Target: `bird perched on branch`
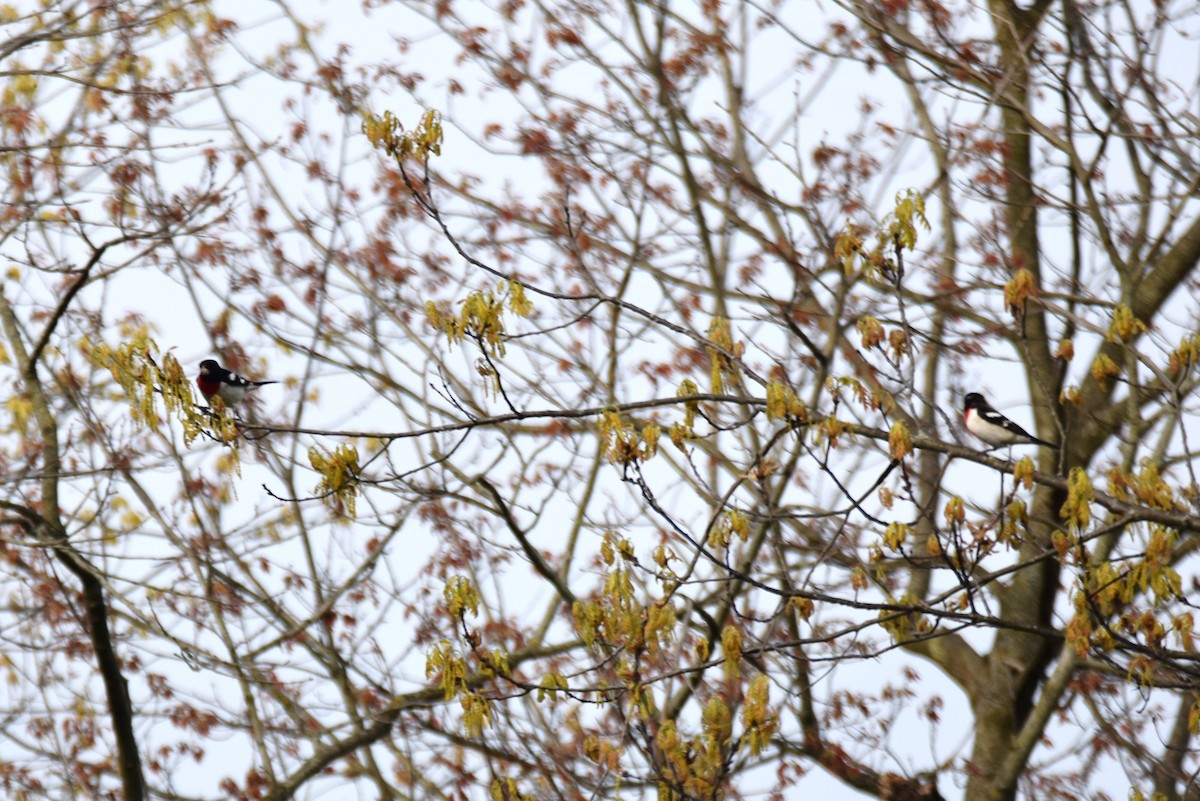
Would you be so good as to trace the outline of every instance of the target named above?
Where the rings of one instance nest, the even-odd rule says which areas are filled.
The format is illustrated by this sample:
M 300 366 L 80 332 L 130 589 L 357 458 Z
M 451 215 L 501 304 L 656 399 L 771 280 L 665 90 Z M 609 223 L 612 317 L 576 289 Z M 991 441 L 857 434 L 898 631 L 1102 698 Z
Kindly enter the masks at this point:
M 226 407 L 232 407 L 241 402 L 248 393 L 264 385 L 278 383 L 277 381 L 251 381 L 224 368 L 216 360 L 208 359 L 201 362 L 199 375 L 196 380 L 197 385 L 206 400 L 211 402 L 214 397 L 220 398 Z
M 1018 444 L 1036 444 L 1055 449 L 1059 446 L 1033 436 L 992 407 L 980 393 L 968 393 L 964 399 L 964 416 L 966 428 L 977 437 L 992 447 L 997 447 Z

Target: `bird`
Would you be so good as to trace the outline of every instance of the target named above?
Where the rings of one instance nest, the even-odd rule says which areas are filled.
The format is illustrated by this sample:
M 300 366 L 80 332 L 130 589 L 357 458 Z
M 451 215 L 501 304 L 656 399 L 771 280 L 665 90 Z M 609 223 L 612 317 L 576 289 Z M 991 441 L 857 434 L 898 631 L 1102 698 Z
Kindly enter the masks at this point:
M 241 402 L 248 393 L 265 385 L 279 383 L 275 381 L 252 381 L 226 369 L 213 359 L 206 359 L 200 363 L 199 374 L 196 380 L 197 385 L 206 400 L 211 402 L 214 397 L 219 398 L 225 406 L 231 407 Z
M 964 417 L 966 429 L 990 446 L 997 447 L 1019 444 L 1035 444 L 1055 449 L 1059 446 L 1033 436 L 992 407 L 981 394 L 973 392 L 966 395 L 964 399 Z

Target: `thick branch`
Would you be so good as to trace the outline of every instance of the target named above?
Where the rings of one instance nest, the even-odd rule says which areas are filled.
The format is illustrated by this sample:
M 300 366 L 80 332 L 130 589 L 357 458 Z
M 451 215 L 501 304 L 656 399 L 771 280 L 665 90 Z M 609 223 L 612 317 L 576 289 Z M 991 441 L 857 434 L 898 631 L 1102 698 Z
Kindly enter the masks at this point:
M 126 683 L 116 654 L 108 624 L 108 609 L 103 586 L 94 569 L 69 543 L 61 522 L 58 503 L 58 483 L 61 466 L 56 420 L 37 377 L 37 364 L 27 351 L 20 324 L 6 297 L 0 294 L 0 324 L 9 343 L 22 376 L 24 391 L 31 404 L 41 433 L 45 476 L 42 481 L 43 511 L 39 516 L 30 510 L 28 515 L 34 534 L 51 544 L 57 557 L 80 581 L 84 597 L 88 632 L 106 691 L 118 754 L 117 764 L 126 801 L 142 801 L 147 793 L 133 724 L 133 712 Z

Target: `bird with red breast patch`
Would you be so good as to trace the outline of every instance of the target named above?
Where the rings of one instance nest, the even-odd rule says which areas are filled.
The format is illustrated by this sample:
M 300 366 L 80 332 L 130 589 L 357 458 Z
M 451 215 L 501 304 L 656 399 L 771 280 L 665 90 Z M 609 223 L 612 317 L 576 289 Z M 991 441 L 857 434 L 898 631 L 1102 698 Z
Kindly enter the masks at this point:
M 1020 444 L 1034 444 L 1056 449 L 1060 446 L 1033 436 L 991 406 L 981 394 L 972 392 L 964 397 L 964 419 L 967 430 L 991 447 L 999 447 Z
M 265 385 L 279 383 L 275 381 L 252 381 L 224 368 L 216 360 L 206 359 L 200 363 L 200 370 L 196 383 L 205 399 L 211 403 L 214 398 L 219 398 L 226 407 L 236 406 L 251 392 Z

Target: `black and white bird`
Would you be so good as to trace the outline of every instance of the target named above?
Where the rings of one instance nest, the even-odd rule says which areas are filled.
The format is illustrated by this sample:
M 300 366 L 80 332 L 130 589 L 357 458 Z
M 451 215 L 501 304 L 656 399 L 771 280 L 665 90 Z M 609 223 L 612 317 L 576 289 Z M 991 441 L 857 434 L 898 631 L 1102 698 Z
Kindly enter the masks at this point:
M 278 383 L 277 381 L 252 381 L 224 368 L 216 360 L 208 359 L 201 362 L 199 375 L 195 381 L 207 401 L 211 402 L 214 397 L 219 397 L 226 407 L 232 407 L 241 402 L 248 393 L 264 385 Z
M 1036 444 L 1055 449 L 1059 446 L 1033 436 L 992 407 L 981 394 L 972 392 L 964 397 L 964 417 L 966 429 L 993 448 L 1018 444 Z

